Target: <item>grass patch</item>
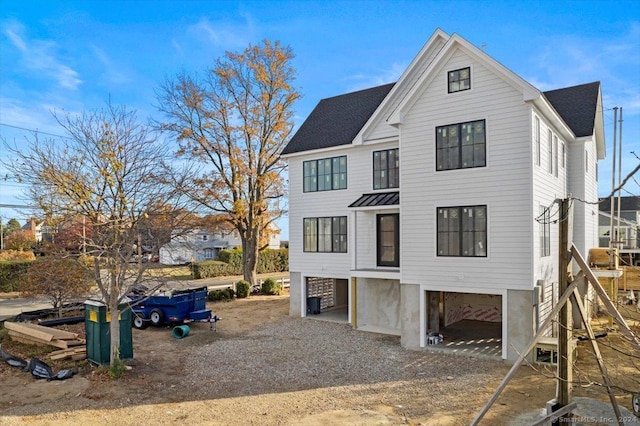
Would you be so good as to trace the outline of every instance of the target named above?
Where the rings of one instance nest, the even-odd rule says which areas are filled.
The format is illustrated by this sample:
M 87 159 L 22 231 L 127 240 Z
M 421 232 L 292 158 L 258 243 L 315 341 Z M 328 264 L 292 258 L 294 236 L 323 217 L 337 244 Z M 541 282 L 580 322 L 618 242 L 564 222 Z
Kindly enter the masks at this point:
M 191 271 L 191 267 L 183 265 L 176 266 L 154 265 L 145 270 L 144 274 L 145 274 L 151 277 L 165 277 L 170 278 L 176 280 L 189 280 L 193 278 Z

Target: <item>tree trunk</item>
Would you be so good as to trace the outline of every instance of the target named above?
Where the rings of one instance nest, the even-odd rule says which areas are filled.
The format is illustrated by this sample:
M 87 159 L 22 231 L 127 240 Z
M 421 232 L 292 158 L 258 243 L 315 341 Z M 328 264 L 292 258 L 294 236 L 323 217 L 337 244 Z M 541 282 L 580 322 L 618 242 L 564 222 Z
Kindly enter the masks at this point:
M 111 278 L 111 290 L 108 302 L 108 316 L 110 313 L 110 328 L 110 365 L 113 365 L 119 357 L 120 351 L 120 335 L 119 312 L 118 305 L 119 289 L 116 280 L 115 271 L 111 271 L 114 274 Z
M 244 280 L 250 283 L 252 286 L 256 284 L 256 274 L 258 254 L 258 242 L 257 233 L 251 231 L 242 242 L 243 248 L 242 257 L 243 255 L 243 272 Z

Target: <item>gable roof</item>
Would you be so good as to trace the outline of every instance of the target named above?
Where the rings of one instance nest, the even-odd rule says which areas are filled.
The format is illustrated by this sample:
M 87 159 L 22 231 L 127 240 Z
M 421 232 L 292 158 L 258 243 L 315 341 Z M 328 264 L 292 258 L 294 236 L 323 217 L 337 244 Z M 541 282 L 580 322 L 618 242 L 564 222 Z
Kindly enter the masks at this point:
M 624 196 L 620 198 L 621 211 L 640 211 L 640 196 Z M 599 211 L 610 212 L 611 206 L 611 198 L 600 198 Z M 617 198 L 614 204 L 614 209 L 617 213 Z
M 577 137 L 592 136 L 594 132 L 600 82 L 594 82 L 585 84 L 564 88 L 543 92 L 543 94 Z
M 361 129 L 395 84 L 391 83 L 372 88 L 324 99 L 320 101 L 289 142 L 282 152 L 283 155 L 350 144 Z
M 428 84 L 438 66 L 449 58 L 457 47 L 489 67 L 514 87 L 522 91 L 524 102 L 532 101 L 552 116 L 552 120 L 566 137 L 582 137 L 595 135 L 599 160 L 604 158 L 604 128 L 601 105 L 600 83 L 596 82 L 565 88 L 542 92 L 457 34 L 447 39 L 445 32 L 437 31 L 431 40 L 442 39 L 447 40 L 423 73 L 386 120 L 391 126 L 398 126 L 402 121 L 404 111 L 410 109 L 421 93 L 421 86 Z M 352 144 L 375 113 L 387 99 L 393 98 L 394 83 L 384 85 L 321 100 L 280 154 L 285 155 Z M 422 53 L 429 49 L 423 48 Z

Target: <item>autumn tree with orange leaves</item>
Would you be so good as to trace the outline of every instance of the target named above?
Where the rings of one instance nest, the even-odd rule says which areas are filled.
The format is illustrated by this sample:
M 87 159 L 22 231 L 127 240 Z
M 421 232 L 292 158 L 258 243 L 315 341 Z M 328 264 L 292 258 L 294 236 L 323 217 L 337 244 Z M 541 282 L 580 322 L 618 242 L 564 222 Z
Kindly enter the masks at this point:
M 27 196 L 42 209 L 46 218 L 55 218 L 61 223 L 71 223 L 81 217 L 81 225 L 71 227 L 66 242 L 76 251 L 80 248 L 93 261 L 88 270 L 111 314 L 110 333 L 110 363 L 114 363 L 119 358 L 120 338 L 119 311 L 130 289 L 141 282 L 153 289 L 163 285 L 162 279 L 144 274 L 145 264 L 135 260 L 140 252 L 142 235 L 148 234 L 149 215 L 164 208 L 179 209 L 181 199 L 172 186 L 166 185 L 168 181 L 178 182 L 180 178 L 169 165 L 172 156 L 165 144 L 158 140 L 156 132 L 138 120 L 135 111 L 108 103 L 106 108 L 74 114 L 53 114 L 67 137 L 43 140 L 36 135 L 20 148 L 7 146 L 15 160 L 5 165 L 16 178 L 29 185 Z M 36 276 L 35 281 L 52 276 L 64 269 L 64 263 L 48 263 L 47 276 Z M 79 285 L 85 282 L 77 276 L 68 278 Z M 67 260 L 74 257 L 67 254 Z M 57 292 L 48 288 L 49 293 Z
M 165 115 L 165 120 L 159 124 L 161 129 L 174 137 L 180 145 L 179 154 L 199 162 L 202 166 L 188 185 L 180 189 L 213 213 L 220 215 L 237 230 L 242 242 L 244 280 L 254 283 L 261 238 L 269 229 L 270 225 L 284 213 L 282 202 L 285 192 L 283 172 L 286 166 L 279 157 L 293 129 L 293 104 L 301 96 L 292 85 L 295 78 L 295 71 L 291 64 L 294 55 L 290 47 L 264 40 L 260 45 L 250 45 L 241 53 L 226 52 L 205 75 L 181 73 L 172 80 L 165 81 L 158 93 L 159 108 Z

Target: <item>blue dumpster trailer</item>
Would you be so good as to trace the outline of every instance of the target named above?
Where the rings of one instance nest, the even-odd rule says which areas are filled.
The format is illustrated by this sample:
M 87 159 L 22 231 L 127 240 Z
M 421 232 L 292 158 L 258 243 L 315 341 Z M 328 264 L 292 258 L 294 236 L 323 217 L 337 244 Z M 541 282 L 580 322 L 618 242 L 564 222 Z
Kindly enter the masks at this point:
M 213 317 L 211 310 L 206 308 L 207 294 L 207 287 L 201 287 L 199 288 L 180 290 L 174 290 L 167 294 L 155 294 L 151 295 L 139 294 L 133 294 L 129 295 L 132 314 L 132 324 L 135 328 L 144 329 L 150 324 L 154 326 L 161 326 L 165 324 L 176 323 L 184 323 L 193 321 L 216 322 L 219 318 Z

